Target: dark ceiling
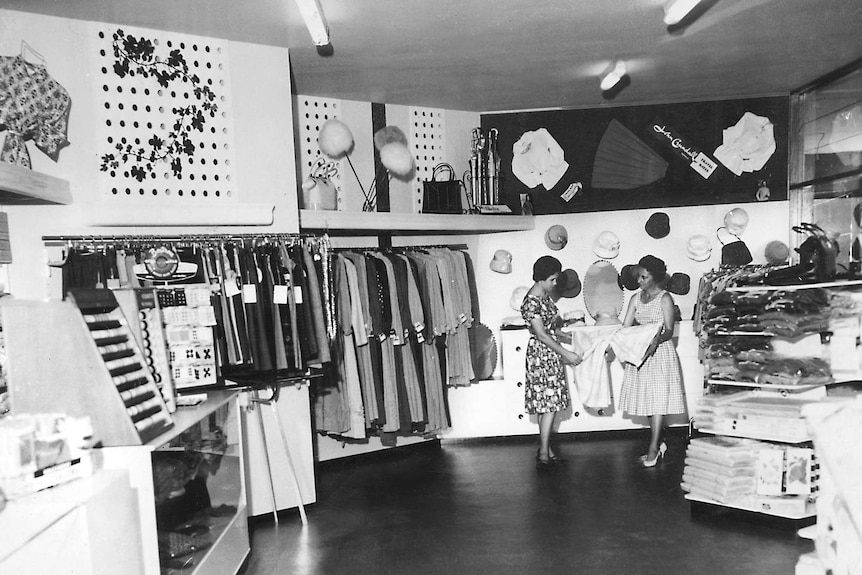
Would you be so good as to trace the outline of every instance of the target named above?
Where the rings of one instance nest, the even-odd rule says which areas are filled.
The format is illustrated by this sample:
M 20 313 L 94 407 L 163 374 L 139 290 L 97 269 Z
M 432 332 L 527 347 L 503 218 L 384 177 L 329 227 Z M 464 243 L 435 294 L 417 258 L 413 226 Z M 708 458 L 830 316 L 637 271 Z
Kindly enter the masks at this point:
M 0 0 L 0 8 L 188 33 L 245 42 L 289 47 L 296 93 L 307 95 L 478 112 L 699 100 L 787 93 L 842 65 L 862 57 L 862 0 L 706 0 L 696 20 L 671 30 L 663 23 L 662 0 L 321 0 L 331 30 L 332 55 L 322 57 L 312 44 L 293 0 Z M 599 90 L 598 74 L 617 56 L 628 61 L 629 84 L 611 100 Z

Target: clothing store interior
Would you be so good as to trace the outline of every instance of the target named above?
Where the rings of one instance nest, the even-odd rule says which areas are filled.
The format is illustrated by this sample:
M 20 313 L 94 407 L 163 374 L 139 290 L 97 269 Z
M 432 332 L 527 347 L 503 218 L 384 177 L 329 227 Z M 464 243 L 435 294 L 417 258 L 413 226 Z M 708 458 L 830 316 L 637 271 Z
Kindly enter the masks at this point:
M 842 575 L 862 570 L 862 186 L 862 5 L 856 0 L 595 0 L 499 1 L 202 0 L 0 0 L 0 574 L 427 574 L 508 573 Z

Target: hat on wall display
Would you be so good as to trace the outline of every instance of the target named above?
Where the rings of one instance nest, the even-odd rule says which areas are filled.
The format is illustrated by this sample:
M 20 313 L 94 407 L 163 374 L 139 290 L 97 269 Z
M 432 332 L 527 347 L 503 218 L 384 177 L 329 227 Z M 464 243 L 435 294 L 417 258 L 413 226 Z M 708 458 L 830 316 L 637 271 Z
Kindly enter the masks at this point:
M 666 290 L 671 293 L 677 295 L 686 295 L 689 293 L 691 280 L 689 275 L 681 272 L 676 272 L 671 275 L 667 283 Z
M 490 269 L 498 273 L 505 274 L 511 273 L 512 269 L 512 254 L 506 250 L 500 249 L 495 252 L 492 260 L 489 265 Z
M 530 288 L 526 286 L 517 286 L 513 291 L 509 301 L 510 308 L 516 311 L 520 312 L 523 301 L 526 295 Z
M 581 293 L 582 285 L 579 277 L 576 271 L 572 269 L 564 269 L 557 279 L 556 288 L 560 296 L 564 298 L 572 298 L 576 297 Z
M 638 281 L 638 266 L 633 264 L 626 264 L 621 269 L 618 280 L 618 284 L 621 288 L 632 291 L 637 290 L 639 286 Z
M 689 258 L 695 261 L 700 262 L 708 260 L 711 256 L 712 247 L 709 239 L 707 236 L 700 234 L 692 235 L 687 242 L 686 253 Z
M 545 235 L 545 244 L 552 250 L 557 251 L 562 249 L 567 245 L 568 239 L 568 233 L 565 227 L 557 224 L 548 228 Z
M 738 236 L 742 234 L 747 227 L 749 220 L 749 216 L 745 210 L 737 207 L 730 210 L 724 217 L 724 226 L 730 233 Z
M 612 259 L 618 256 L 620 247 L 620 241 L 616 234 L 607 230 L 601 232 L 596 238 L 593 245 L 593 252 L 599 257 L 605 259 Z
M 768 264 L 775 265 L 786 263 L 790 254 L 788 246 L 785 243 L 778 240 L 774 240 L 767 243 L 764 252 L 765 258 Z
M 656 212 L 650 216 L 645 225 L 645 230 L 649 236 L 655 239 L 660 239 L 665 237 L 669 234 L 670 230 L 669 216 L 663 212 Z

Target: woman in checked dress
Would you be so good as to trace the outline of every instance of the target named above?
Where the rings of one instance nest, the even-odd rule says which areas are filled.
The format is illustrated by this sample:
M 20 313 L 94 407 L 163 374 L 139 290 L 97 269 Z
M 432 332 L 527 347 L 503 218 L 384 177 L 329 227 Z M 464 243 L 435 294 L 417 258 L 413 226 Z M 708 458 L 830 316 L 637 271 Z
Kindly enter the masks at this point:
M 646 416 L 650 418 L 651 438 L 648 452 L 640 458 L 644 467 L 654 467 L 663 456 L 667 448 L 661 437 L 664 415 L 686 413 L 680 362 L 671 339 L 674 332 L 675 317 L 673 297 L 662 288 L 667 278 L 666 267 L 662 260 L 648 254 L 639 261 L 638 278 L 639 289 L 630 299 L 623 326 L 663 323 L 662 327 L 648 348 L 643 362 L 639 367 L 627 362 L 620 397 L 620 409 L 632 416 Z
M 540 435 L 540 446 L 537 452 L 537 469 L 543 471 L 565 461 L 550 448 L 550 438 L 557 413 L 567 407 L 570 401 L 568 385 L 562 363 L 579 364 L 582 359 L 579 355 L 566 349 L 557 341 L 552 330 L 558 315 L 558 311 L 551 294 L 561 270 L 561 263 L 555 257 L 545 255 L 537 259 L 533 268 L 534 284 L 525 297 L 521 307 L 521 314 L 530 329 L 531 335 L 526 352 L 525 407 L 528 413 L 538 415 Z

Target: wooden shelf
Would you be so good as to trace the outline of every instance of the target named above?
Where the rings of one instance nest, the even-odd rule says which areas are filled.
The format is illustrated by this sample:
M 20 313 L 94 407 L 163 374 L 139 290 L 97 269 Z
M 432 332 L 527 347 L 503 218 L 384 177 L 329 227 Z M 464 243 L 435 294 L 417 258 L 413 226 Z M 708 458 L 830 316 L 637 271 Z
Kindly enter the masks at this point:
M 68 181 L 30 170 L 16 165 L 0 162 L 0 203 L 10 205 L 72 204 L 72 198 Z
M 350 212 L 315 210 L 300 210 L 300 229 L 304 231 L 324 231 L 337 235 L 371 235 L 382 232 L 409 234 L 476 234 L 498 232 L 532 230 L 535 225 L 533 216 L 499 215 L 436 214 L 419 214 L 376 212 Z

